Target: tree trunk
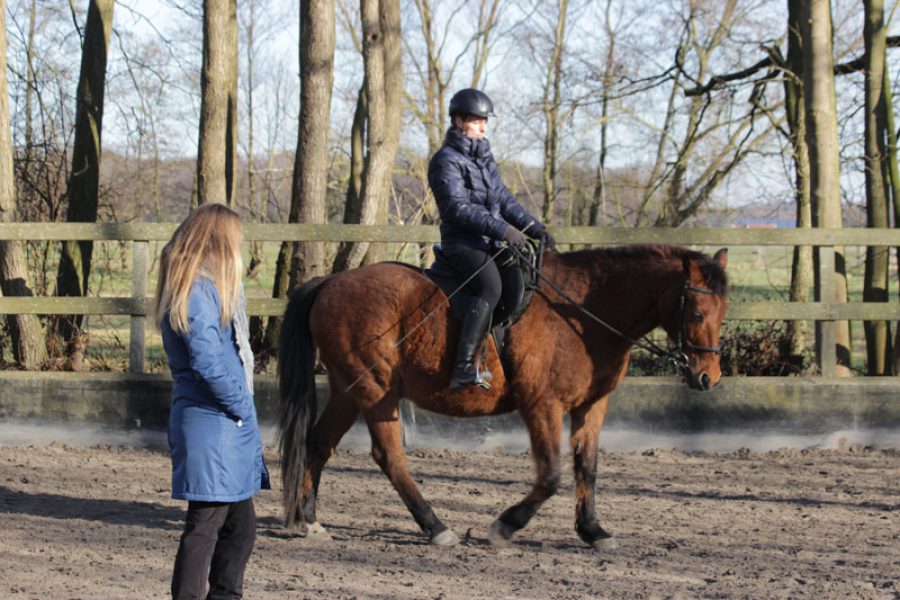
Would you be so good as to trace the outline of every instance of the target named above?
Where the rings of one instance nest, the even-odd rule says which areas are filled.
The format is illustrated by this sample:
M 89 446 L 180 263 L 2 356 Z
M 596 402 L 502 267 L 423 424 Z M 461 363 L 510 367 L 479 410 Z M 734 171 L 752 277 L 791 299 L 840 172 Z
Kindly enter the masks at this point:
M 605 60 L 602 83 L 600 131 L 600 151 L 590 208 L 588 225 L 593 226 L 606 225 L 607 218 L 605 168 L 608 144 L 607 139 L 610 95 L 612 94 L 612 81 L 615 58 L 616 33 L 611 22 L 611 14 L 612 0 L 607 0 L 605 12 L 605 24 L 608 44 Z
M 545 128 L 543 165 L 542 174 L 544 199 L 542 213 L 542 222 L 549 223 L 552 218 L 556 191 L 555 186 L 558 168 L 561 88 L 563 65 L 563 54 L 565 45 L 566 23 L 568 11 L 568 0 L 557 0 L 558 15 L 553 38 L 553 44 L 543 96 L 543 112 Z
M 77 92 L 77 104 L 71 175 L 68 185 L 68 204 L 67 221 L 92 223 L 97 221 L 101 154 L 101 140 L 107 58 L 113 13 L 114 0 L 91 0 L 88 10 L 83 43 L 81 67 Z M 57 296 L 87 296 L 93 245 L 93 241 L 65 241 L 62 245 L 57 281 Z M 72 343 L 82 326 L 83 318 L 79 316 L 62 316 L 59 320 L 59 332 L 67 344 Z
M 814 226 L 822 228 L 837 229 L 842 228 L 840 186 L 839 145 L 836 107 L 832 42 L 832 24 L 829 0 L 811 0 L 802 4 L 804 13 L 800 20 L 803 43 L 803 68 L 804 102 L 807 124 L 806 138 L 810 156 L 810 176 Z M 822 322 L 817 323 L 817 352 L 823 374 L 850 375 L 851 351 L 849 325 L 846 321 L 835 322 L 833 335 L 829 335 L 829 328 Z M 816 264 L 816 300 L 822 302 L 847 302 L 846 265 L 842 246 L 834 246 L 832 259 L 830 248 L 818 249 Z M 832 365 L 822 357 L 829 357 L 831 349 L 824 346 L 833 342 L 836 364 Z
M 806 143 L 805 113 L 803 101 L 802 72 L 803 68 L 802 47 L 799 29 L 800 7 L 801 0 L 788 0 L 788 44 L 787 67 L 783 77 L 786 101 L 785 107 L 789 129 L 789 139 L 792 148 L 795 179 L 796 228 L 812 228 L 812 223 L 809 172 L 809 153 Z M 790 294 L 791 302 L 807 302 L 813 281 L 812 246 L 795 246 L 793 253 Z M 790 344 L 788 360 L 799 368 L 802 364 L 804 351 L 806 347 L 807 325 L 806 321 L 788 321 L 787 328 Z
M 886 42 L 883 14 L 883 0 L 864 0 L 865 20 L 864 31 L 865 57 L 865 174 L 867 227 L 888 228 L 887 200 L 885 181 L 887 175 L 885 157 L 885 117 L 883 88 Z M 888 270 L 889 248 L 868 246 L 866 252 L 863 300 L 867 302 L 888 302 Z M 885 375 L 889 373 L 890 335 L 888 321 L 864 321 L 867 353 L 867 372 L 871 375 Z
M 6 1 L 0 0 L 0 223 L 16 222 L 16 210 L 15 181 L 11 135 L 7 75 Z M 46 347 L 40 321 L 36 315 L 6 315 L 6 321 L 12 340 L 13 357 L 20 367 L 31 370 L 38 369 L 47 359 Z M 0 290 L 3 296 L 31 296 L 23 248 L 20 242 L 0 240 Z
M 384 40 L 383 48 L 384 58 L 385 130 L 385 143 L 383 149 L 387 165 L 378 205 L 377 224 L 387 224 L 389 219 L 390 202 L 393 197 L 393 174 L 399 143 L 404 94 L 402 63 L 401 13 L 399 0 L 379 0 L 379 19 Z M 362 264 L 370 264 L 382 261 L 387 259 L 387 244 L 370 244 Z
M 289 223 L 323 224 L 327 222 L 326 210 L 328 162 L 328 138 L 333 77 L 335 37 L 334 0 L 302 0 L 300 8 L 300 42 L 301 102 L 293 177 Z M 327 273 L 324 243 L 320 242 L 293 243 L 282 243 L 276 265 L 273 298 L 285 297 L 291 289 L 306 279 Z M 265 348 L 276 348 L 280 319 L 270 317 L 264 343 Z
M 346 189 L 343 220 L 343 224 L 359 224 L 361 208 L 360 203 L 365 154 L 366 105 L 365 84 L 364 82 L 358 93 L 351 130 L 350 143 L 350 170 Z M 352 242 L 343 242 L 340 246 L 333 264 L 333 273 L 348 269 L 348 262 Z
M 392 170 L 397 148 L 402 95 L 402 74 L 400 60 L 399 0 L 360 0 L 363 32 L 363 50 L 367 112 L 366 157 L 360 196 L 360 224 L 375 224 L 381 215 L 385 215 Z M 361 264 L 369 248 L 369 242 L 354 242 L 347 249 L 346 268 L 355 268 Z
M 247 13 L 238 19 L 244 22 L 245 79 L 246 83 L 244 94 L 246 110 L 247 138 L 246 154 L 247 166 L 247 213 L 254 222 L 264 222 L 264 213 L 257 205 L 255 157 L 255 107 L 254 103 L 256 70 L 255 65 L 256 41 L 255 37 L 257 21 L 256 3 L 251 1 L 246 4 Z M 264 355 L 263 348 L 263 340 L 265 336 L 265 318 L 256 314 L 249 318 L 249 334 L 251 346 L 255 353 Z M 262 242 L 250 242 L 250 259 L 245 276 L 252 277 L 262 265 Z
M 884 97 L 883 106 L 885 113 L 885 126 L 887 137 L 887 145 L 886 149 L 889 178 L 888 179 L 894 217 L 894 227 L 900 227 L 900 199 L 898 195 L 900 191 L 900 167 L 898 167 L 897 146 L 897 136 L 895 130 L 891 88 L 888 65 L 885 60 L 883 91 Z M 900 375 L 900 322 L 895 327 L 895 336 L 893 346 L 892 371 L 893 375 Z M 900 255 L 900 247 L 896 250 Z M 900 258 L 897 263 L 900 265 Z
M 199 204 L 218 202 L 234 207 L 236 195 L 235 177 L 237 125 L 237 93 L 238 33 L 236 0 L 203 0 L 203 56 L 201 78 L 201 102 L 198 147 L 197 172 L 197 191 Z
M 328 163 L 328 139 L 334 64 L 335 32 L 334 0 L 302 0 L 300 9 L 301 103 L 297 147 L 294 166 L 290 222 L 320 224 L 327 223 L 326 210 Z M 295 245 L 290 279 L 292 288 L 309 278 L 325 274 L 327 270 L 324 242 L 302 242 Z

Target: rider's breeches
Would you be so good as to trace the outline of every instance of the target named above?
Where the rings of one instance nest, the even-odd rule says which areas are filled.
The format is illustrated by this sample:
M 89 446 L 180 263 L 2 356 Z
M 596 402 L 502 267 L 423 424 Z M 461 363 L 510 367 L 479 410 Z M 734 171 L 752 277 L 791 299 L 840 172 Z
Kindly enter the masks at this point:
M 481 250 L 472 249 L 456 252 L 446 257 L 448 261 L 454 270 L 459 281 L 464 281 L 477 271 L 484 266 L 466 285 L 467 289 L 473 294 L 487 302 L 492 310 L 496 307 L 500 299 L 502 291 L 502 281 L 500 272 L 495 261 L 491 261 L 491 255 Z

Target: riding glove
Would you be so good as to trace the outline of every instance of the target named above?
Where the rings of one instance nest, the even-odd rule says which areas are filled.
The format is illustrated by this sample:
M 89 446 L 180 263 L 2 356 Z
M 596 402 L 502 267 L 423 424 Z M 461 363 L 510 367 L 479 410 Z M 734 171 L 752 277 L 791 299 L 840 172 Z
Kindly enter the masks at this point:
M 525 246 L 527 241 L 524 234 L 512 225 L 508 225 L 503 238 L 507 242 L 513 247 L 519 249 Z
M 529 232 L 532 238 L 542 241 L 545 248 L 551 250 L 556 248 L 556 242 L 544 225 L 536 222 L 530 229 Z

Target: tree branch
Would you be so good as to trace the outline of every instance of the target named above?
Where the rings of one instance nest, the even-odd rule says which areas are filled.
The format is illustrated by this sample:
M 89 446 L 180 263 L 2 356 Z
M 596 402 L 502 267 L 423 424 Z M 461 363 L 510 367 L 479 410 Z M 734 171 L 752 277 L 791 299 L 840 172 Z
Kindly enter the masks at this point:
M 865 70 L 864 69 L 864 55 L 863 55 L 851 61 L 835 65 L 834 70 L 834 75 L 842 75 Z M 886 48 L 893 48 L 900 47 L 900 36 L 890 36 L 886 38 Z
M 736 72 L 723 75 L 713 76 L 706 84 L 685 90 L 685 96 L 690 97 L 706 94 L 720 87 L 729 82 L 744 79 L 754 74 L 760 70 L 771 66 L 782 67 L 783 63 L 775 52 L 770 49 L 768 57 L 745 69 Z M 862 71 L 864 67 L 864 55 L 851 61 L 834 65 L 834 75 L 842 75 Z M 886 47 L 891 48 L 900 47 L 900 36 L 889 36 L 886 41 Z
M 722 75 L 714 76 L 704 85 L 685 90 L 685 96 L 690 97 L 704 95 L 728 82 L 747 78 L 760 70 L 773 66 L 779 66 L 774 56 L 770 53 L 768 57 L 761 60 L 752 66 L 737 72 Z

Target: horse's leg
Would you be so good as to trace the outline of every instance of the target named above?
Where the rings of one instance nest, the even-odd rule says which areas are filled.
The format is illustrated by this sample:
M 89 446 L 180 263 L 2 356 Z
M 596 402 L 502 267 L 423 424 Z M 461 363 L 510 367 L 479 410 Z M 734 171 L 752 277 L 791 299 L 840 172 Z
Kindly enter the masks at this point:
M 558 491 L 561 477 L 560 472 L 560 442 L 562 427 L 562 414 L 558 407 L 545 405 L 534 411 L 523 411 L 522 416 L 528 429 L 531 442 L 531 450 L 536 466 L 536 478 L 532 489 L 521 502 L 506 509 L 491 525 L 489 539 L 492 544 L 499 546 L 505 545 L 515 532 L 524 527 L 544 502 Z
M 401 442 L 401 428 L 396 399 L 388 404 L 387 399 L 370 410 L 365 410 L 364 413 L 372 439 L 372 456 L 398 493 L 420 528 L 430 536 L 430 542 L 437 546 L 451 546 L 458 543 L 458 537 L 437 518 L 430 505 L 423 497 L 409 474 L 407 459 Z
M 359 409 L 351 399 L 333 392 L 324 411 L 314 427 L 309 444 L 307 467 L 301 492 L 301 522 L 307 524 L 307 534 L 326 535 L 326 531 L 317 520 L 316 513 L 317 493 L 322 472 L 326 463 L 331 457 L 341 439 L 355 422 Z
M 608 409 L 608 395 L 591 404 L 579 407 L 571 412 L 571 428 L 570 445 L 573 457 L 574 474 L 576 490 L 576 531 L 581 539 L 598 550 L 609 550 L 617 547 L 611 535 L 600 526 L 595 514 L 595 491 L 599 434 Z

